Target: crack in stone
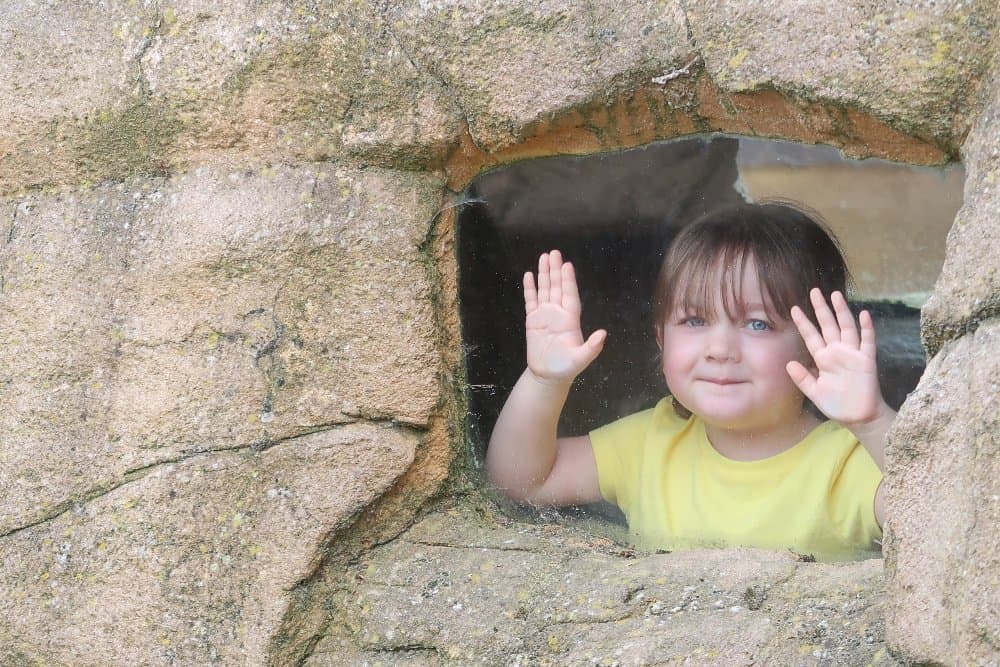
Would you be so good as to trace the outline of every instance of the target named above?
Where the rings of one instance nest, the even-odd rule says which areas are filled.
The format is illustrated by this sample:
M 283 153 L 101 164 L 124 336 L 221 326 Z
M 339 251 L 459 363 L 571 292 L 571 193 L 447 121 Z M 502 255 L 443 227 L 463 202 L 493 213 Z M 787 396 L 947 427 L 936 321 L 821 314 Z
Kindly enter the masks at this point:
M 546 550 L 533 549 L 520 547 L 488 546 L 484 545 L 463 545 L 451 544 L 444 542 L 438 542 L 408 539 L 400 536 L 399 540 L 410 544 L 422 546 L 460 549 L 471 550 L 482 550 L 531 553 L 546 553 Z
M 680 6 L 684 21 L 686 36 L 693 49 L 697 51 L 698 49 L 697 41 L 695 38 L 689 15 L 688 3 L 687 0 L 680 0 Z
M 563 626 L 571 626 L 576 625 L 589 626 L 611 624 L 626 620 L 640 617 L 642 614 L 637 613 L 641 609 L 640 607 L 626 609 L 627 613 L 617 615 L 607 618 L 574 618 L 563 620 L 557 620 L 543 624 L 538 626 L 538 633 L 541 634 L 552 628 Z
M 7 232 L 5 241 L 4 248 L 8 247 L 12 242 L 16 233 L 17 217 L 20 203 L 14 200 L 10 226 Z M 0 274 L 0 296 L 5 295 L 5 286 L 6 284 L 5 275 Z
M 439 649 L 432 645 L 428 645 L 414 642 L 396 646 L 374 646 L 366 650 L 381 653 L 393 653 L 410 652 L 427 651 L 439 654 Z
M 937 328 L 940 334 L 936 334 L 932 337 L 926 336 L 921 332 L 922 342 L 927 352 L 929 358 L 936 356 L 950 342 L 956 341 L 964 336 L 975 334 L 979 327 L 991 320 L 1000 318 L 1000 296 L 994 296 L 988 298 L 973 312 L 956 323 L 931 323 L 930 327 Z
M 194 451 L 171 458 L 161 460 L 126 471 L 118 481 L 96 487 L 74 498 L 69 499 L 59 504 L 49 513 L 36 521 L 16 527 L 0 534 L 0 540 L 32 528 L 55 520 L 68 512 L 79 509 L 88 503 L 136 481 L 143 479 L 154 470 L 165 465 L 180 463 L 199 457 L 223 453 L 247 451 L 260 452 L 316 433 L 328 431 L 345 424 L 340 421 L 328 424 L 318 425 L 305 432 L 269 441 L 267 448 L 261 449 L 258 442 Z
M 394 30 L 388 15 L 390 3 L 386 0 L 378 10 L 386 32 L 417 72 L 421 73 L 439 84 L 444 90 L 458 111 L 460 119 L 469 127 L 469 114 L 460 103 L 458 94 L 451 84 L 440 75 L 429 68 L 424 67 L 415 59 L 404 45 L 402 40 Z
M 14 202 L 11 219 L 11 223 L 5 241 L 5 245 L 10 245 L 15 237 L 16 233 L 17 218 L 20 204 L 19 202 Z
M 784 585 L 790 582 L 798 573 L 800 565 L 797 561 L 792 564 L 792 570 L 788 574 L 773 582 L 771 588 Z

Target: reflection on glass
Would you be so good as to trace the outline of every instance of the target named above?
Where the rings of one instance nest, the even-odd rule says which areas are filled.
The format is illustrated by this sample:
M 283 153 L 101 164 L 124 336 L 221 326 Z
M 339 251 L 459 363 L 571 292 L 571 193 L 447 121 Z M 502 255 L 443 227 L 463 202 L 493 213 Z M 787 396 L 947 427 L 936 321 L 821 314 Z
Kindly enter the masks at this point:
M 664 395 L 665 388 L 658 364 L 650 297 L 665 249 L 680 228 L 708 211 L 740 201 L 779 197 L 801 202 L 821 213 L 841 240 L 855 278 L 854 304 L 872 310 L 879 339 L 880 375 L 886 400 L 896 408 L 915 385 L 925 362 L 919 342 L 919 306 L 932 288 L 943 259 L 945 234 L 961 201 L 961 168 L 917 168 L 877 160 L 849 161 L 832 148 L 753 139 L 715 136 L 660 143 L 629 151 L 585 157 L 559 157 L 523 162 L 483 175 L 470 186 L 467 199 L 474 201 L 461 212 L 458 225 L 460 306 L 469 386 L 469 430 L 480 461 L 504 399 L 525 367 L 524 322 L 521 275 L 535 266 L 540 253 L 558 247 L 577 268 L 582 300 L 584 334 L 603 327 L 610 333 L 603 353 L 578 379 L 562 413 L 559 436 L 578 435 L 652 405 Z

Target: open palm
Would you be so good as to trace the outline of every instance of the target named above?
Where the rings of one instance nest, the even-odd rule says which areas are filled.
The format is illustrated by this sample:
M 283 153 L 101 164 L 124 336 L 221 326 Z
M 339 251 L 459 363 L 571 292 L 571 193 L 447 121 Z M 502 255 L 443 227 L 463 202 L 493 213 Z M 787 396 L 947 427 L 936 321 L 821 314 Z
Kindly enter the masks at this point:
M 573 265 L 563 261 L 559 250 L 554 250 L 539 257 L 537 287 L 531 271 L 525 274 L 523 283 L 526 315 L 527 368 L 539 379 L 552 382 L 572 380 L 590 364 L 601 351 L 606 335 L 604 330 L 596 331 L 584 341 L 580 322 L 581 306 Z
M 797 361 L 790 362 L 787 367 L 789 375 L 806 397 L 829 418 L 845 425 L 865 423 L 875 419 L 884 403 L 878 381 L 875 332 L 870 314 L 866 310 L 860 313 L 860 333 L 844 296 L 839 291 L 831 294 L 832 311 L 820 289 L 812 289 L 810 296 L 820 328 L 815 326 L 798 307 L 792 307 L 791 316 L 814 362 L 815 374 Z

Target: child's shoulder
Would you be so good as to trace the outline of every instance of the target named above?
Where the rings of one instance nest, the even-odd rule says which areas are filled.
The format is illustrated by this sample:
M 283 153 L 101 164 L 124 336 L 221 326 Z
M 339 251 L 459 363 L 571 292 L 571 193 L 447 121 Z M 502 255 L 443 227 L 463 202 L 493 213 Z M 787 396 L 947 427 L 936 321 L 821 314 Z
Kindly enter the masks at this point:
M 806 445 L 806 452 L 805 459 L 809 465 L 818 465 L 821 460 L 838 471 L 845 467 L 869 469 L 873 467 L 877 471 L 877 466 L 871 456 L 853 433 L 844 426 L 837 422 L 830 420 L 821 423 L 811 432 L 801 444 Z

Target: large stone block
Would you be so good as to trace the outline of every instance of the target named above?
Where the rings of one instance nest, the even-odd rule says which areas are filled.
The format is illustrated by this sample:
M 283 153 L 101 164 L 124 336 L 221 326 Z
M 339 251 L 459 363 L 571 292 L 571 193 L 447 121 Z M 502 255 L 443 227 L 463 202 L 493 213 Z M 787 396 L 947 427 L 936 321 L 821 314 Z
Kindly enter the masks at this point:
M 443 161 L 445 152 L 459 139 L 460 118 L 443 84 L 416 68 L 386 28 L 380 4 L 372 1 L 299 3 L 242 1 L 219 4 L 185 0 L 167 5 L 156 3 L 38 3 L 0 2 L 0 79 L 10 83 L 0 88 L 0 192 L 11 192 L 30 185 L 118 179 L 136 174 L 163 173 L 219 160 L 256 164 L 276 160 L 318 160 L 347 153 L 375 163 L 424 167 Z
M 389 486 L 411 462 L 419 436 L 397 427 L 356 424 L 288 440 L 262 453 L 251 449 L 195 455 L 178 462 L 147 469 L 102 496 L 74 506 L 51 521 L 0 536 L 0 664 L 44 664 L 90 665 L 159 664 L 266 664 L 269 642 L 288 608 L 296 586 L 313 573 L 332 535 Z
M 800 563 L 793 554 L 740 549 L 639 555 L 599 537 L 565 526 L 535 526 L 507 521 L 499 525 L 463 509 L 432 513 L 395 541 L 374 550 L 349 571 L 344 592 L 337 595 L 334 620 L 306 664 L 312 667 L 371 664 L 436 665 L 626 665 L 681 664 L 708 665 L 799 664 L 894 665 L 883 645 L 880 596 L 883 586 L 880 560 L 832 564 Z
M 976 101 L 975 91 L 987 69 L 991 55 L 988 47 L 996 22 L 995 6 L 988 2 L 952 1 L 920 4 L 898 1 L 877 3 L 763 0 L 743 3 L 697 0 L 686 4 L 693 37 L 712 77 L 728 91 L 743 91 L 773 88 L 812 100 L 832 102 L 864 110 L 906 132 L 930 138 L 954 149 L 965 133 L 970 112 Z
M 551 0 L 531 2 L 474 2 L 464 0 L 446 3 L 405 2 L 389 10 L 388 18 L 405 49 L 423 68 L 444 80 L 464 114 L 475 142 L 490 151 L 524 139 L 531 124 L 612 93 L 640 79 L 644 81 L 682 63 L 693 49 L 687 38 L 683 14 L 679 3 L 631 3 L 590 6 Z
M 917 389 L 908 398 L 891 433 L 887 449 L 888 509 L 889 520 L 885 546 L 888 581 L 887 619 L 890 643 L 909 660 L 945 664 L 989 664 L 996 659 L 1000 625 L 1000 560 L 997 549 L 997 527 L 1000 523 L 1000 419 L 996 408 L 1000 394 L 1000 322 L 992 318 L 974 332 L 945 345 L 930 362 Z
M 929 353 L 934 354 L 945 342 L 973 329 L 983 320 L 1000 315 L 1000 266 L 997 261 L 996 249 L 1000 246 L 1000 225 L 997 220 L 1000 201 L 1000 66 L 995 74 L 988 105 L 977 119 L 962 149 L 966 171 L 964 202 L 948 234 L 945 261 L 931 297 L 922 310 L 922 339 Z
M 34 194 L 6 202 L 1 252 L 0 383 L 4 408 L 0 413 L 0 489 L 0 530 L 7 550 L 20 549 L 31 526 L 54 523 L 161 465 L 224 450 L 261 451 L 304 435 L 369 418 L 426 429 L 440 397 L 437 334 L 431 303 L 432 286 L 422 249 L 440 197 L 440 178 L 414 173 L 348 169 L 327 165 L 247 171 L 201 170 L 171 179 L 145 179 L 55 194 Z M 413 435 L 406 450 L 372 467 L 372 489 L 385 489 L 413 458 Z M 342 494 L 346 478 L 329 467 L 302 478 Z M 144 522 L 172 524 L 180 519 L 148 503 Z M 348 519 L 347 515 L 329 512 L 322 517 L 327 533 Z M 129 589 L 117 593 L 132 601 Z
M 80 498 L 111 483 L 119 452 L 107 433 L 107 413 L 119 339 L 113 312 L 127 256 L 126 227 L 134 201 L 123 196 L 115 187 L 96 193 L 82 194 L 70 192 L 52 196 L 36 196 L 5 202 L 0 265 L 0 384 L 0 425 L 4 435 L 0 443 L 0 522 L 0 534 L 62 511 L 72 498 Z

